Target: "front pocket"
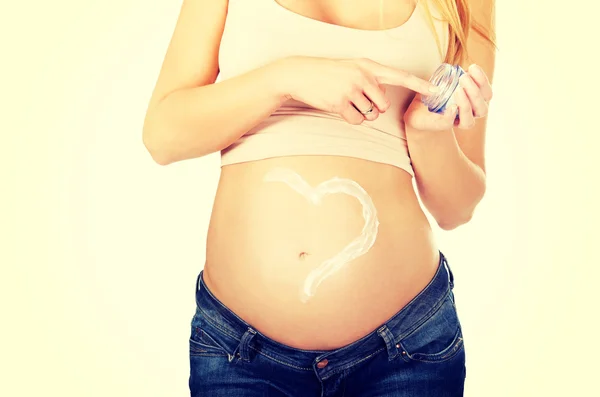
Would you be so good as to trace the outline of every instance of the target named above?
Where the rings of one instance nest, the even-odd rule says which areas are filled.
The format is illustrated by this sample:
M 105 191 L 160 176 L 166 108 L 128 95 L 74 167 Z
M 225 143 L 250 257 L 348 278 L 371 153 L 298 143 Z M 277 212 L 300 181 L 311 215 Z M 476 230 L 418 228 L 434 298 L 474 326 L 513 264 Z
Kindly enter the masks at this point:
M 463 350 L 464 346 L 462 331 L 461 326 L 452 297 L 448 295 L 436 312 L 415 330 L 400 341 L 400 345 L 405 353 L 404 356 L 413 361 L 430 362 L 442 362 L 450 359 Z
M 460 327 L 459 326 L 452 341 L 448 347 L 440 352 L 431 354 L 427 353 L 415 353 L 409 354 L 409 358 L 416 361 L 429 362 L 440 362 L 448 360 L 453 357 L 462 350 L 464 346 L 462 334 Z
M 189 342 L 190 355 L 205 356 L 229 356 L 225 348 L 221 346 L 211 337 L 206 333 L 204 329 L 194 325 L 192 328 L 192 333 L 190 337 Z

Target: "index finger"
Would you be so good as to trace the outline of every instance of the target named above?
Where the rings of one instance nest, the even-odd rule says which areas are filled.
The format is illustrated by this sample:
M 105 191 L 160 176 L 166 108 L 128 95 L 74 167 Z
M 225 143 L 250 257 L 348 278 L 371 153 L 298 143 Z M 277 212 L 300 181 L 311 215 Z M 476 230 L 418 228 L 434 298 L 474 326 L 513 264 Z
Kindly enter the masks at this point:
M 424 95 L 430 95 L 439 92 L 439 88 L 429 81 L 420 78 L 406 71 L 382 65 L 377 65 L 373 71 L 375 76 L 380 83 L 405 87 L 411 90 Z

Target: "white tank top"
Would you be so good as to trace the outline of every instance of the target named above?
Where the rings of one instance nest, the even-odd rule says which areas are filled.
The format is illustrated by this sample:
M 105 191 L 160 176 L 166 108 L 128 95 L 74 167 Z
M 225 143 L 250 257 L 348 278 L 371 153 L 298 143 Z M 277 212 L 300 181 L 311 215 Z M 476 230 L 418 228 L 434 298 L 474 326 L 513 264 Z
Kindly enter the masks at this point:
M 421 0 L 408 20 L 400 26 L 384 30 L 363 30 L 331 24 L 294 13 L 273 0 L 229 0 L 228 12 L 219 52 L 219 73 L 217 82 L 239 75 L 284 57 L 297 55 L 336 58 L 369 58 L 382 64 L 401 69 L 427 80 L 444 59 L 447 46 L 447 23 L 436 20 L 440 17 L 434 4 L 428 7 L 434 18 L 434 27 L 443 50 L 439 51 L 435 37 L 426 18 L 426 13 Z M 276 157 L 299 155 L 325 155 L 354 157 L 396 166 L 414 176 L 408 152 L 402 116 L 416 93 L 403 87 L 386 86 L 386 95 L 391 102 L 390 109 L 373 121 L 365 121 L 360 125 L 352 125 L 336 114 L 322 111 L 295 100 L 286 101 L 279 109 L 228 147 L 221 151 L 221 166 Z

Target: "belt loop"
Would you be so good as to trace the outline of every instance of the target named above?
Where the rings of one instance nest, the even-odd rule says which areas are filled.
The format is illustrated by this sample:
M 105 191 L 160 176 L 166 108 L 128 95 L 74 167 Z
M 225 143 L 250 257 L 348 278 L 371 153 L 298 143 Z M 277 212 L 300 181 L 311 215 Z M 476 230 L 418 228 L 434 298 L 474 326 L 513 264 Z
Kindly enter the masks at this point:
M 252 338 L 256 335 L 256 331 L 249 327 L 248 330 L 244 334 L 241 339 L 238 348 L 238 352 L 237 354 L 242 360 L 247 362 L 250 361 L 250 354 L 249 345 Z
M 397 344 L 395 344 L 393 335 L 385 323 L 384 325 L 377 330 L 378 335 L 383 338 L 385 342 L 387 350 L 388 356 L 388 361 L 390 361 L 397 357 L 399 353 L 399 348 Z
M 196 290 L 197 292 L 200 288 L 200 283 L 203 271 L 204 270 L 201 270 L 197 277 L 196 284 Z
M 440 252 L 440 254 L 442 258 L 443 263 L 447 272 L 448 276 L 449 285 L 451 290 L 454 288 L 454 277 L 449 264 L 445 256 Z

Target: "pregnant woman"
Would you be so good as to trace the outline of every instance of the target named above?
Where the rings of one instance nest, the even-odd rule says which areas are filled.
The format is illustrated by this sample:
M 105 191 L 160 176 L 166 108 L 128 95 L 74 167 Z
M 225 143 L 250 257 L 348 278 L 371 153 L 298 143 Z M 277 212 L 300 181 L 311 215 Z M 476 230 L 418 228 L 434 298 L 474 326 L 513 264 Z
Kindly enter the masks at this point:
M 484 139 L 494 63 L 493 0 L 185 0 L 146 114 L 142 140 L 155 162 L 166 165 L 220 151 L 222 169 L 208 232 L 206 262 L 195 284 L 196 311 L 191 321 L 189 386 L 192 396 L 345 396 L 462 396 L 466 373 L 464 344 L 453 293 L 454 279 L 446 258 L 438 249 L 424 211 L 428 211 L 443 230 L 451 230 L 469 221 L 485 192 Z M 442 63 L 461 66 L 464 72 L 448 106 L 436 113 L 422 103 L 445 88 L 428 80 Z

